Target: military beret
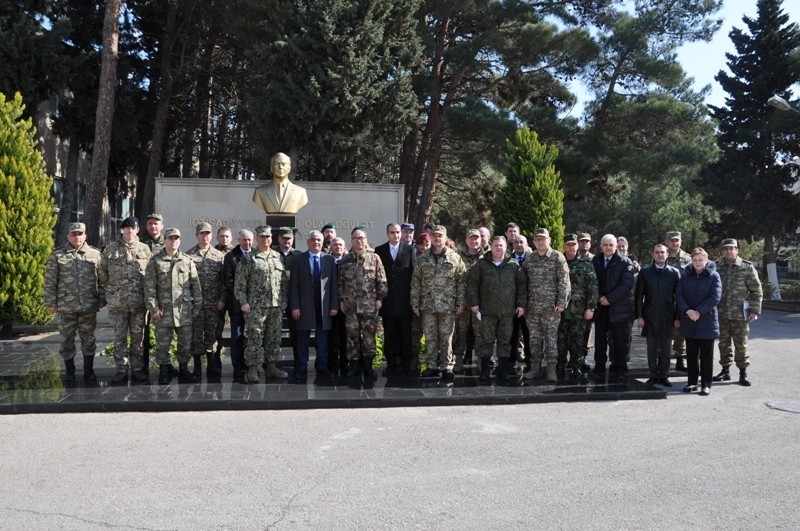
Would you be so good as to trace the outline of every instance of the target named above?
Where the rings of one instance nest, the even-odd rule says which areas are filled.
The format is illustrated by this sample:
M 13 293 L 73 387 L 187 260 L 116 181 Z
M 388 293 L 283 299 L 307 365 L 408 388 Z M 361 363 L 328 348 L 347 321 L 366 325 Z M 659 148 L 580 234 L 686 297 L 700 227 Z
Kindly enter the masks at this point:
M 421 233 L 421 234 L 417 236 L 416 241 L 417 244 L 421 244 L 425 242 L 430 242 L 430 235 L 427 233 Z
M 201 222 L 196 225 L 196 234 L 198 234 L 202 232 L 212 232 L 212 228 L 210 224 L 206 222 Z
M 257 227 L 256 226 L 255 232 L 256 236 L 272 236 L 272 228 L 268 225 L 262 225 Z
M 414 224 L 410 223 L 402 223 L 401 226 L 401 230 L 409 230 L 413 231 L 416 229 L 415 228 Z
M 578 234 L 578 241 L 591 241 L 591 237 L 589 233 L 582 233 Z
M 541 236 L 547 237 L 549 238 L 550 237 L 549 232 L 546 228 L 538 228 L 534 230 L 534 237 Z
M 181 234 L 178 228 L 168 228 L 164 230 L 163 235 L 165 239 L 167 239 L 173 236 L 181 237 Z
M 78 222 L 74 222 L 76 223 L 71 223 L 68 227 L 68 231 L 69 233 L 76 232 L 84 233 L 86 232 L 86 228 L 84 223 Z
M 738 243 L 736 239 L 731 238 L 727 238 L 722 240 L 721 245 L 722 248 L 729 247 L 733 247 L 738 248 Z
M 577 234 L 573 233 L 569 233 L 565 235 L 564 243 L 576 243 L 578 242 L 578 238 Z
M 327 223 L 322 227 L 321 231 L 324 231 L 330 229 L 335 229 L 335 225 L 332 223 Z
M 680 239 L 681 237 L 681 232 L 679 231 L 670 231 L 666 233 L 666 239 Z
M 431 234 L 440 234 L 444 236 L 447 236 L 447 232 L 446 228 L 442 225 L 435 225 L 431 231 Z
M 480 232 L 476 229 L 468 229 L 466 233 L 466 238 L 475 237 L 480 237 Z
M 293 237 L 294 235 L 294 230 L 290 227 L 280 227 L 278 230 L 280 238 L 281 237 Z
M 155 213 L 151 213 L 145 218 L 148 220 L 153 219 L 158 220 L 163 222 L 163 217 L 161 214 Z
M 133 216 L 124 219 L 121 225 L 121 228 L 130 227 L 139 227 L 139 222 L 137 218 Z

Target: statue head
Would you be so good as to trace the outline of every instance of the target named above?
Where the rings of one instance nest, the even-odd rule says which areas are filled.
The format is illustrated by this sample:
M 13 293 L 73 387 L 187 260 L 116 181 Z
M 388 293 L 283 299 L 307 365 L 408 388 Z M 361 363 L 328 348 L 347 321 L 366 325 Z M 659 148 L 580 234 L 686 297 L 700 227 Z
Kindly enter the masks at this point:
M 279 152 L 272 157 L 270 163 L 271 171 L 274 178 L 282 181 L 288 178 L 291 171 L 291 159 L 286 154 Z

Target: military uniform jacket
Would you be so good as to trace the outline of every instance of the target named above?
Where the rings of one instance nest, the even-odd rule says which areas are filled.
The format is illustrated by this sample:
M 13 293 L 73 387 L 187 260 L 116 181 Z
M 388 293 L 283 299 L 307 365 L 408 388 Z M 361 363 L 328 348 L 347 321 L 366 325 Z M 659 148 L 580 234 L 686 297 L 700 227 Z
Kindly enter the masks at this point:
M 281 253 L 272 249 L 266 252 L 253 249 L 247 259 L 240 261 L 235 274 L 234 291 L 236 298 L 242 306 L 247 304 L 255 311 L 282 306 L 287 303 L 289 272 L 281 258 Z
M 481 314 L 509 317 L 514 316 L 517 308 L 525 308 L 527 296 L 527 283 L 525 275 L 516 260 L 511 257 L 505 257 L 499 265 L 494 264 L 491 253 L 487 253 L 467 272 L 467 303 L 470 307 L 479 306 Z
M 204 307 L 215 307 L 219 301 L 224 302 L 225 297 L 222 276 L 223 264 L 225 253 L 211 246 L 206 252 L 201 251 L 198 246 L 194 246 L 186 253 L 193 261 L 199 277 L 202 288 Z
M 360 253 L 353 251 L 347 253 L 342 259 L 339 265 L 339 299 L 345 313 L 370 314 L 377 314 L 376 301 L 381 300 L 388 295 L 388 286 L 386 274 L 380 257 L 374 252 L 367 250 Z
M 744 320 L 743 302 L 748 301 L 750 305 L 749 312 L 760 314 L 763 295 L 762 289 L 757 270 L 751 262 L 737 257 L 734 262 L 729 264 L 723 259 L 716 261 L 716 267 L 722 283 L 722 298 L 718 306 L 719 318 L 733 320 Z
M 140 241 L 145 244 L 149 247 L 152 254 L 154 255 L 160 252 L 164 248 L 165 244 L 163 233 L 158 236 L 158 238 L 154 239 L 151 237 L 149 233 L 145 233 L 145 235 L 140 238 Z
M 201 284 L 194 263 L 191 258 L 179 250 L 170 258 L 165 249 L 151 258 L 147 266 L 145 276 L 145 298 L 147 309 L 152 313 L 162 309 L 163 315 L 159 322 L 164 325 L 177 327 L 190 325 L 194 315 L 200 311 L 203 302 Z
M 226 254 L 234 249 L 236 247 L 233 245 L 227 245 L 217 244 L 214 248 L 219 251 L 220 251 L 224 254 Z
M 596 272 L 590 260 L 580 256 L 576 256 L 576 258 L 568 262 L 570 282 L 570 295 L 569 302 L 563 314 L 563 318 L 571 320 L 576 319 L 584 319 L 585 311 L 589 309 L 593 310 L 597 308 L 598 300 L 599 296 Z
M 570 279 L 569 268 L 563 254 L 553 249 L 549 249 L 542 257 L 536 251 L 528 253 L 522 267 L 527 279 L 527 291 L 528 297 L 527 312 L 534 313 L 552 313 L 555 306 L 566 308 L 570 295 Z
M 677 269 L 680 274 L 682 275 L 686 266 L 691 264 L 691 255 L 690 255 L 681 249 L 676 256 L 667 256 L 666 264 L 673 267 Z
M 54 250 L 47 259 L 44 283 L 44 302 L 47 307 L 56 307 L 59 312 L 98 312 L 98 304 L 105 304 L 106 300 L 103 284 L 99 281 L 99 271 L 102 258 L 99 250 L 85 243 L 77 250 L 68 243 Z
M 128 245 L 121 239 L 109 244 L 102 252 L 101 266 L 99 271 L 101 284 L 105 286 L 106 298 L 110 310 L 145 311 L 144 290 L 144 278 L 147 265 L 152 256 L 149 247 L 136 238 Z
M 464 307 L 466 300 L 466 270 L 463 262 L 456 252 L 446 248 L 437 257 L 431 249 L 419 256 L 412 276 L 411 299 L 412 307 L 418 308 L 422 311 L 440 313 L 454 312 L 458 306 Z
M 475 253 L 470 253 L 465 249 L 459 250 L 459 257 L 461 258 L 467 272 L 484 256 L 485 252 L 482 248 Z

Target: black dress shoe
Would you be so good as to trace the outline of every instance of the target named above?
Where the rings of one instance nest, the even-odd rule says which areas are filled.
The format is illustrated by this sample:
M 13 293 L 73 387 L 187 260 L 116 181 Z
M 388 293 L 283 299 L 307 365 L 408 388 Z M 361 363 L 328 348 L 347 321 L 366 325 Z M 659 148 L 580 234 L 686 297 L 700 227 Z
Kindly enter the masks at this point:
M 698 390 L 696 389 L 698 388 L 696 384 L 690 384 L 685 386 L 682 390 L 685 393 L 690 393 Z
M 128 379 L 128 375 L 127 370 L 119 370 L 111 379 L 111 383 L 116 384 L 126 383 Z
M 442 377 L 445 381 L 452 382 L 455 380 L 455 375 L 454 371 L 450 370 L 446 370 L 442 372 Z
M 300 370 L 296 370 L 293 374 L 293 380 L 296 382 L 303 382 L 307 380 L 307 375 L 308 377 L 307 371 Z
M 716 375 L 712 378 L 712 381 L 716 382 L 725 381 L 730 381 L 731 379 L 730 371 L 728 367 L 723 367 L 720 373 Z
M 441 375 L 437 369 L 429 368 L 421 373 L 421 377 L 426 378 L 437 378 Z
M 710 387 L 706 386 L 703 386 L 701 389 L 699 394 L 702 396 L 708 396 L 710 393 Z
M 673 384 L 670 382 L 669 378 L 665 377 L 658 379 L 658 383 L 664 386 L 665 387 L 671 388 Z
M 652 385 L 657 383 L 660 381 L 656 378 L 654 377 L 650 377 L 645 383 L 648 385 Z
M 332 372 L 325 368 L 324 368 L 317 370 L 317 376 L 319 377 L 333 379 L 331 378 L 335 378 L 335 376 Z

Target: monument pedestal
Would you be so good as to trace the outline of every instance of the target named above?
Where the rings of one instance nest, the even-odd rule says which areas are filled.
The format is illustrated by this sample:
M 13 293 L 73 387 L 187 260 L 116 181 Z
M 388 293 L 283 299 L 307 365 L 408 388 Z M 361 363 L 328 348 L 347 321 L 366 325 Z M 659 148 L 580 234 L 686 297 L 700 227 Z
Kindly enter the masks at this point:
M 279 242 L 279 231 L 281 227 L 291 227 L 295 235 L 297 231 L 296 220 L 296 215 L 291 215 L 267 214 L 266 219 L 266 224 L 270 226 L 272 230 L 272 236 L 273 242 Z

